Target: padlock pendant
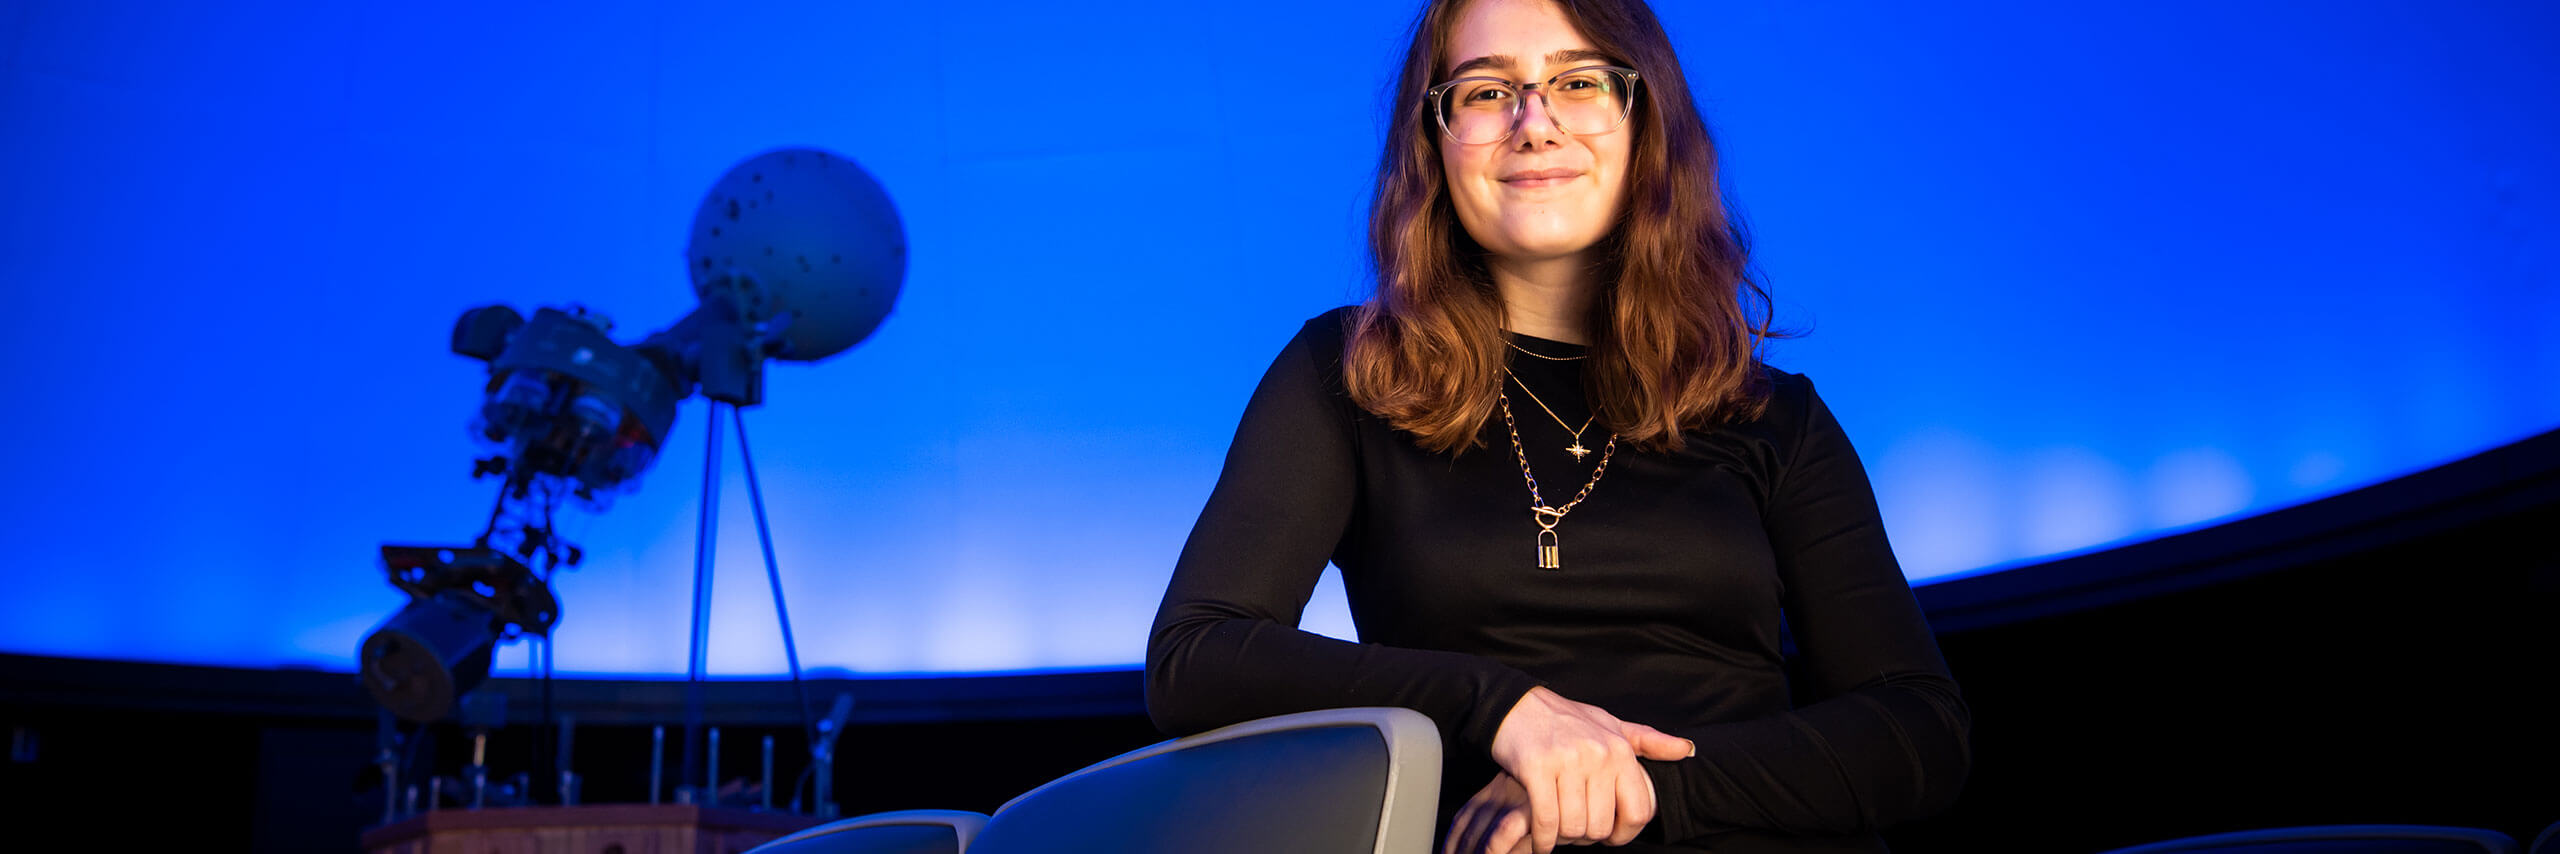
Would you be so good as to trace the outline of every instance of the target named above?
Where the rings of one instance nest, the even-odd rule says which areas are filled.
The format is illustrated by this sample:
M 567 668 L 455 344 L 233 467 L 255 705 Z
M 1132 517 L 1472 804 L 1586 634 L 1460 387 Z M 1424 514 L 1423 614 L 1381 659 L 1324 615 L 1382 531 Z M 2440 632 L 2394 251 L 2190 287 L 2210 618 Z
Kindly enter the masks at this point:
M 1550 570 L 1560 569 L 1560 549 L 1557 536 L 1552 529 L 1540 530 L 1537 538 L 1538 568 Z

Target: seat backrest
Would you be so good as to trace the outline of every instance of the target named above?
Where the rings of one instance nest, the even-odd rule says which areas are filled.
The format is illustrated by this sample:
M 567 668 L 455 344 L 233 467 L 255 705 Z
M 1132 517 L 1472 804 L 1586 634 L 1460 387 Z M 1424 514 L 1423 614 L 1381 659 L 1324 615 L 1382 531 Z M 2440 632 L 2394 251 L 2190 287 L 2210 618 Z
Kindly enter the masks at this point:
M 853 817 L 805 829 L 750 849 L 749 854 L 959 854 L 965 850 L 987 822 L 987 816 L 974 812 L 942 810 L 910 810 Z
M 2255 830 L 2182 838 L 2117 849 L 2106 854 L 2309 854 L 2517 854 L 2519 848 L 2513 838 L 2494 830 L 2412 825 L 2333 825 Z
M 1316 711 L 1255 720 L 1143 748 L 1093 765 L 1039 787 L 1000 807 L 972 846 L 969 854 L 1226 852 L 1230 854 L 1302 854 L 1306 852 L 1372 852 L 1376 854 L 1423 854 L 1429 850 L 1436 815 L 1441 753 L 1437 729 L 1427 717 L 1409 709 L 1365 707 Z

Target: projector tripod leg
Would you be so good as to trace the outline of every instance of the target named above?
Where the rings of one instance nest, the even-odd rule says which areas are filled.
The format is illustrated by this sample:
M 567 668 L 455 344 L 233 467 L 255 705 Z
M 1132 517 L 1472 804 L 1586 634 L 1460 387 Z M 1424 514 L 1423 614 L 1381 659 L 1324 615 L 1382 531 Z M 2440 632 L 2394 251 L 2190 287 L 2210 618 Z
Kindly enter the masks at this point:
M 715 556 L 721 441 L 721 401 L 710 401 L 702 503 L 698 527 L 691 644 L 686 692 L 685 763 L 677 788 L 678 803 L 713 803 L 720 781 L 706 778 L 707 769 L 717 769 L 717 756 L 706 756 L 696 748 L 701 743 L 704 683 L 707 679 L 707 648 L 712 569 Z M 740 457 L 750 495 L 757 530 L 805 737 L 813 747 L 818 738 L 807 697 L 773 543 L 742 414 L 735 404 L 726 404 L 730 421 L 737 431 Z M 691 787 L 699 783 L 701 798 L 691 797 Z
M 789 618 L 772 539 L 761 499 L 761 493 L 742 416 L 737 407 L 731 406 L 730 411 L 738 437 L 739 453 L 746 477 L 768 577 L 805 738 L 809 739 L 808 744 L 815 745 L 817 736 L 797 653 L 793 630 Z
M 706 648 L 711 588 L 711 570 L 715 547 L 721 440 L 720 402 L 713 400 L 706 421 L 706 443 L 703 486 L 697 537 L 697 546 L 685 716 L 683 764 L 675 791 L 675 803 L 684 804 L 696 803 L 693 788 L 703 769 L 701 745 L 704 682 L 707 674 Z

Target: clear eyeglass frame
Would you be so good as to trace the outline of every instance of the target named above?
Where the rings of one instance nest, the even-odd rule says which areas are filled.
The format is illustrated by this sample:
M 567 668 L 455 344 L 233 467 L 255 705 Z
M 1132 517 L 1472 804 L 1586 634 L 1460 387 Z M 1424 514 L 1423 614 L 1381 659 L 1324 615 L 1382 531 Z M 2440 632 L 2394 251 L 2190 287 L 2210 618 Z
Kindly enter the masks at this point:
M 1506 141 L 1517 134 L 1526 114 L 1519 96 L 1535 93 L 1541 98 L 1549 120 L 1566 133 L 1574 135 L 1594 135 L 1610 132 L 1623 125 L 1634 109 L 1641 78 L 1636 70 L 1619 66 L 1585 66 L 1565 70 L 1540 83 L 1520 84 L 1505 78 L 1489 76 L 1459 77 L 1436 85 L 1425 91 L 1425 98 L 1445 136 L 1462 144 L 1490 144 Z M 1567 77 L 1596 71 L 1608 73 L 1621 79 L 1624 85 L 1624 102 L 1614 122 L 1604 128 L 1577 130 L 1566 126 L 1558 115 L 1549 90 Z M 1487 82 L 1499 84 L 1514 95 L 1510 119 L 1502 136 L 1483 140 L 1469 140 L 1461 137 L 1451 125 L 1445 96 L 1453 88 L 1473 82 Z

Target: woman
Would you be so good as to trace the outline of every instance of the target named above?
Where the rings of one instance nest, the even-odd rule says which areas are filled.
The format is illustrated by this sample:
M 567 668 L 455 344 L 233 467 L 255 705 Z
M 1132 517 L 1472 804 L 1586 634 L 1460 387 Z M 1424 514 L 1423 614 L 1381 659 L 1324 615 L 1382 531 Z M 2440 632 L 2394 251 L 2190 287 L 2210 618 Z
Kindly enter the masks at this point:
M 1866 475 L 1842 430 L 1805 378 L 1760 364 L 1766 298 L 1747 277 L 1743 242 L 1719 203 L 1713 151 L 1666 36 L 1641 0 L 1454 0 L 1425 9 L 1404 64 L 1371 224 L 1379 293 L 1365 305 L 1316 317 L 1283 349 L 1249 403 L 1220 479 L 1183 552 L 1150 637 L 1148 709 L 1160 727 L 1179 735 L 1264 716 L 1340 706 L 1403 706 L 1429 714 L 1442 728 L 1444 851 L 1547 851 L 1561 844 L 1633 845 L 1630 850 L 1882 850 L 1878 828 L 1946 806 L 1967 773 L 1969 716 L 1889 548 Z M 1361 645 L 1295 630 L 1303 606 L 1327 560 L 1341 567 Z

